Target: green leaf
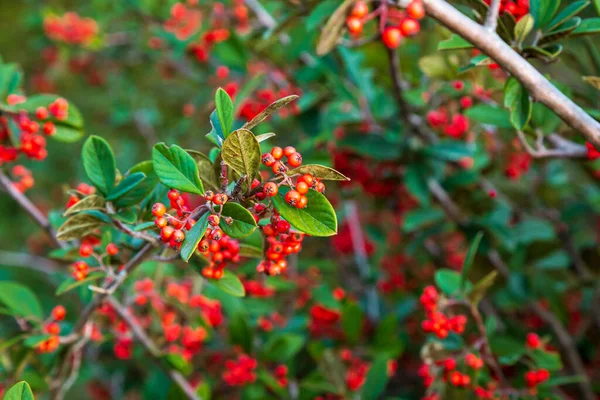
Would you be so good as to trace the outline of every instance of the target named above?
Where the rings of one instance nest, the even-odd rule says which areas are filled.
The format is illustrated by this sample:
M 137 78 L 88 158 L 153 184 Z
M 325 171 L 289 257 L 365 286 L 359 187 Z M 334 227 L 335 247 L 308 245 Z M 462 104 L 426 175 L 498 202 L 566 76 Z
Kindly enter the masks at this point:
M 456 271 L 448 269 L 441 269 L 435 272 L 434 279 L 436 284 L 443 293 L 447 295 L 453 295 L 459 292 L 461 288 L 461 274 Z
M 600 0 L 592 0 L 597 14 L 600 16 Z
M 113 201 L 118 199 L 124 196 L 130 192 L 138 186 L 146 177 L 144 173 L 140 172 L 136 172 L 124 178 L 115 188 L 111 190 L 106 198 L 109 201 Z
M 523 51 L 523 55 L 526 57 L 533 57 L 541 59 L 547 62 L 550 62 L 556 59 L 562 52 L 563 46 L 559 44 L 551 44 L 541 47 L 536 46 L 534 47 L 526 47 Z
M 476 235 L 470 245 L 466 256 L 463 265 L 461 276 L 461 287 L 464 288 L 467 281 L 467 278 L 471 268 L 481 241 L 483 237 L 484 233 L 480 231 Z
M 420 205 L 428 205 L 430 202 L 429 189 L 427 185 L 425 173 L 423 169 L 423 165 L 412 163 L 407 166 L 404 178 L 404 182 L 410 194 L 418 200 Z
M 303 347 L 305 343 L 305 339 L 302 335 L 290 333 L 286 333 L 278 335 L 272 336 L 265 345 L 264 350 L 266 358 L 273 361 L 284 362 L 291 361 L 294 357 Z
M 440 140 L 440 141 L 423 149 L 424 153 L 432 157 L 448 161 L 458 161 L 463 158 L 473 156 L 472 146 L 464 142 L 452 140 Z
M 338 6 L 339 2 L 336 0 L 325 0 L 319 2 L 312 10 L 308 16 L 305 21 L 307 30 L 311 31 L 320 26 L 325 18 L 330 15 L 332 15 Z
M 343 307 L 342 314 L 342 327 L 346 337 L 349 342 L 353 344 L 356 344 L 360 338 L 363 326 L 363 314 L 361 309 L 357 304 L 353 302 L 349 302 Z
M 366 400 L 376 400 L 382 398 L 382 394 L 384 393 L 388 380 L 387 367 L 389 358 L 385 356 L 379 356 L 374 361 L 369 369 L 364 386 L 361 389 L 361 399 Z
M 104 195 L 108 194 L 114 185 L 116 177 L 116 165 L 113 153 L 111 148 L 107 141 L 100 137 L 91 135 L 86 141 L 83 146 L 82 152 L 82 156 L 84 168 L 88 177 L 94 186 Z
M 167 353 L 164 357 L 169 365 L 173 367 L 176 370 L 180 372 L 187 377 L 193 370 L 193 366 L 180 354 L 174 353 Z
M 260 143 L 267 140 L 272 137 L 276 136 L 276 134 L 272 132 L 268 132 L 270 133 L 267 133 L 259 135 L 256 136 L 257 141 Z
M 514 77 L 510 77 L 506 83 L 504 91 L 504 106 L 510 110 L 511 114 L 510 120 L 514 128 L 518 130 L 523 130 L 530 120 L 532 112 L 532 105 L 529 94 L 526 90 Z
M 456 34 L 452 34 L 450 38 L 446 40 L 442 41 L 438 43 L 438 50 L 446 50 L 467 49 L 474 47 L 472 44 L 460 36 Z
M 15 282 L 2 281 L 0 284 L 0 303 L 4 304 L 12 313 L 14 315 L 25 317 L 33 316 L 41 320 L 44 316 L 40 303 L 34 292 L 25 286 Z
M 27 382 L 21 381 L 12 386 L 6 393 L 4 396 L 4 400 L 34 400 L 33 392 L 32 392 L 31 388 Z
M 592 18 L 588 19 L 584 19 L 581 23 L 572 33 L 569 37 L 573 37 L 583 35 L 595 34 L 600 33 L 600 18 Z
M 129 175 L 137 173 L 143 173 L 146 177 L 137 185 L 133 189 L 123 196 L 115 201 L 115 205 L 119 208 L 132 206 L 146 200 L 150 200 L 150 195 L 156 187 L 159 181 L 158 177 L 154 171 L 152 160 L 145 160 L 133 166 L 128 172 Z
M 261 248 L 247 244 L 243 243 L 240 243 L 240 249 L 239 254 L 241 257 L 254 258 L 261 258 L 263 255 L 263 251 Z
M 176 145 L 168 147 L 163 143 L 155 144 L 152 154 L 152 158 L 154 170 L 161 182 L 169 188 L 176 189 L 187 193 L 200 194 L 204 193 L 203 185 L 199 177 L 197 165 L 193 158 L 183 149 Z
M 97 272 L 89 275 L 84 279 L 80 280 L 75 280 L 74 278 L 70 278 L 63 280 L 57 289 L 55 295 L 59 296 L 71 290 L 81 286 L 86 285 L 95 281 L 105 276 L 102 272 Z
M 511 337 L 507 336 L 492 336 L 489 341 L 492 352 L 497 356 L 501 365 L 513 365 L 517 363 L 525 353 L 526 349 L 523 341 L 518 341 Z
M 47 340 L 52 336 L 48 334 L 42 334 L 40 335 L 34 335 L 27 337 L 25 341 L 24 340 L 24 345 L 29 348 L 35 348 L 41 344 L 43 342 Z
M 9 107 L 16 111 L 25 111 L 28 113 L 34 114 L 38 107 L 47 107 L 61 96 L 53 94 L 36 94 L 38 95 L 29 96 L 25 102 Z M 68 127 L 80 131 L 83 129 L 83 119 L 81 114 L 77 107 L 69 101 L 69 107 L 66 119 L 59 120 L 50 115 L 47 121 L 51 121 L 57 127 Z
M 551 371 L 558 371 L 563 369 L 563 365 L 561 359 L 560 354 L 556 352 L 553 352 L 540 349 L 535 349 L 529 354 L 535 363 L 538 368 L 542 368 L 547 369 Z
M 246 293 L 243 285 L 237 276 L 233 273 L 225 269 L 222 279 L 211 279 L 209 280 L 212 284 L 220 289 L 225 292 L 233 296 L 238 297 L 244 297 Z
M 466 117 L 484 124 L 496 126 L 500 128 L 512 128 L 512 125 L 510 121 L 510 116 L 509 111 L 485 104 L 479 104 L 468 109 L 465 113 Z
M 57 239 L 63 241 L 79 239 L 89 234 L 106 223 L 104 220 L 95 215 L 87 213 L 81 213 L 73 216 L 66 220 L 57 231 Z
M 55 133 L 50 137 L 54 140 L 66 143 L 74 143 L 78 141 L 82 138 L 84 134 L 83 130 L 64 125 L 55 124 Z
M 469 297 L 470 302 L 476 306 L 483 298 L 487 292 L 493 285 L 498 274 L 498 271 L 492 271 L 479 281 L 473 287 L 469 292 L 468 299 Z
M 554 0 L 530 0 L 530 12 L 533 16 L 535 20 L 535 28 L 541 29 L 545 27 L 552 19 L 559 7 L 560 1 Z
M 272 198 L 273 203 L 276 208 L 284 219 L 288 221 L 293 227 L 302 232 L 312 236 L 322 237 L 335 235 L 337 232 L 337 217 L 332 206 L 324 195 L 311 189 L 306 195 L 308 199 L 308 204 L 306 208 L 301 209 L 291 206 L 285 201 L 284 196 L 290 188 L 281 187 L 279 191 L 279 195 Z
M 222 151 L 221 155 L 223 160 L 236 172 L 241 175 L 245 175 L 248 181 L 252 181 L 259 171 L 261 160 L 261 153 L 260 146 L 253 133 L 245 129 L 240 129 L 233 132 L 223 143 Z
M 0 97 L 1 101 L 5 100 L 8 94 L 15 93 L 19 86 L 21 78 L 21 73 L 17 64 L 9 63 L 3 64 L 0 58 Z
M 187 152 L 193 157 L 197 164 L 200 179 L 201 179 L 204 185 L 207 185 L 216 191 L 220 190 L 219 185 L 218 177 L 213 164 L 207 156 L 200 152 L 188 149 Z
M 225 135 L 222 127 L 218 117 L 217 110 L 214 110 L 210 115 L 210 121 L 212 129 L 206 136 L 210 141 L 219 147 L 221 147 L 225 139 Z
M 549 31 L 557 27 L 566 21 L 580 13 L 580 12 L 590 4 L 589 0 L 578 0 L 580 1 L 575 1 L 570 4 L 558 13 L 552 20 L 545 29 Z
M 409 211 L 405 214 L 404 219 L 402 230 L 406 232 L 411 232 L 415 230 L 432 224 L 441 221 L 445 216 L 444 212 L 440 209 L 426 207 L 428 208 L 424 208 L 416 209 Z
M 180 254 L 182 259 L 187 262 L 197 249 L 198 244 L 202 239 L 205 234 L 206 230 L 208 226 L 208 217 L 211 213 L 207 212 L 201 216 L 195 224 L 190 230 L 186 232 L 186 235 L 181 247 Z
M 262 122 L 274 113 L 280 109 L 284 107 L 299 97 L 300 96 L 295 95 L 291 95 L 280 99 L 270 104 L 267 108 L 257 115 L 250 121 L 245 124 L 242 129 L 250 130 Z
M 233 103 L 229 95 L 226 91 L 221 88 L 219 88 L 216 93 L 215 97 L 215 101 L 217 113 L 221 126 L 223 130 L 224 137 L 227 138 L 231 132 L 234 120 L 234 110 Z
M 334 169 L 320 165 L 315 165 L 308 164 L 290 170 L 287 172 L 288 176 L 292 176 L 296 174 L 309 174 L 313 175 L 313 177 L 324 180 L 341 181 L 350 181 L 350 179 Z
M 527 36 L 532 30 L 534 26 L 534 20 L 531 14 L 527 14 L 521 18 L 517 23 L 515 27 L 514 35 L 516 40 L 519 45 L 524 41 Z
M 316 51 L 317 55 L 322 56 L 332 51 L 336 46 L 345 26 L 346 18 L 348 12 L 356 0 L 344 0 L 335 11 L 331 15 L 331 16 L 323 28 L 317 44 Z
M 99 210 L 105 208 L 105 201 L 102 197 L 95 195 L 89 195 L 80 200 L 65 211 L 64 216 L 71 215 L 82 211 L 89 210 Z
M 250 353 L 252 346 L 253 337 L 253 333 L 249 325 L 248 316 L 244 312 L 240 311 L 235 311 L 231 316 L 229 322 L 229 333 L 230 339 L 232 343 L 240 346 L 248 353 Z
M 249 236 L 257 227 L 256 221 L 251 213 L 244 207 L 238 203 L 228 202 L 223 207 L 221 220 L 219 224 L 224 233 L 233 238 L 240 239 Z M 227 217 L 231 218 L 233 223 L 229 224 L 226 223 Z
M 538 42 L 541 45 L 545 45 L 556 41 L 566 37 L 570 35 L 581 23 L 581 18 L 575 17 L 565 22 L 553 30 L 544 35 Z

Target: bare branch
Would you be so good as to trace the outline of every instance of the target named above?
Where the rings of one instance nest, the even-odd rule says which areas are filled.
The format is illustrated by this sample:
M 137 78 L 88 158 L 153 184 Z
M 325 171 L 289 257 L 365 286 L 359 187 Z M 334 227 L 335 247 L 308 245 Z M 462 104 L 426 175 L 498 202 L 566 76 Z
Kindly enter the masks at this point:
M 530 144 L 522 131 L 517 130 L 517 135 L 528 154 L 537 159 L 562 158 L 583 159 L 587 158 L 587 149 L 586 147 L 569 141 L 555 134 L 551 135 L 549 138 L 555 145 L 556 149 L 547 149 L 543 143 L 544 138 L 542 134 L 539 134 L 535 149 Z
M 51 259 L 26 253 L 22 253 L 0 250 L 0 264 L 5 266 L 22 267 L 35 270 L 43 273 L 50 274 L 63 271 L 65 270 L 61 268 L 61 264 Z
M 22 193 L 15 188 L 10 178 L 6 175 L 2 169 L 0 169 L 0 184 L 6 191 L 29 215 L 47 234 L 50 239 L 55 246 L 60 248 L 64 248 L 65 244 L 59 241 L 56 237 L 55 232 L 46 216 Z
M 469 18 L 445 1 L 441 0 L 424 0 L 427 14 L 461 36 L 490 57 L 504 69 L 512 74 L 527 89 L 534 99 L 546 105 L 566 123 L 574 129 L 584 135 L 587 140 L 594 144 L 596 148 L 600 148 L 600 124 L 552 84 L 534 67 L 523 58 L 499 37 Z
M 498 16 L 499 16 L 499 11 L 501 3 L 501 0 L 491 0 L 491 2 L 486 19 L 484 27 L 491 33 L 495 33 L 496 32 Z
M 113 297 L 109 296 L 107 300 L 110 305 L 118 315 L 128 326 L 133 334 L 145 349 L 148 354 L 152 357 L 154 362 L 162 368 L 169 376 L 172 380 L 183 392 L 189 400 L 202 400 L 183 375 L 177 371 L 170 368 L 166 368 L 160 360 L 161 354 L 160 350 L 137 322 L 132 314 Z

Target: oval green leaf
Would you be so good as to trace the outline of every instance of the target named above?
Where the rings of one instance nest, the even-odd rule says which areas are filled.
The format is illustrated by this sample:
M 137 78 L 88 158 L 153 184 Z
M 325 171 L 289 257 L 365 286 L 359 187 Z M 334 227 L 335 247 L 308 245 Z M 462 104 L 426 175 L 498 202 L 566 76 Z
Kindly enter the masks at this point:
M 272 198 L 275 207 L 284 219 L 288 221 L 293 227 L 302 232 L 312 236 L 323 237 L 335 235 L 337 232 L 337 217 L 332 206 L 324 195 L 311 189 L 306 195 L 308 199 L 308 204 L 306 208 L 300 209 L 291 206 L 285 201 L 284 196 L 290 188 L 280 188 L 279 195 Z
M 332 168 L 326 167 L 321 165 L 311 164 L 307 164 L 288 171 L 288 177 L 297 174 L 305 174 L 307 173 L 313 175 L 313 177 L 318 178 L 323 180 L 344 181 L 350 181 L 350 179 L 338 171 Z
M 105 205 L 105 201 L 102 197 L 95 195 L 89 195 L 79 201 L 70 207 L 65 211 L 64 216 L 71 215 L 82 211 L 91 210 L 96 210 L 103 209 Z
M 106 195 L 113 188 L 116 176 L 116 165 L 113 153 L 111 148 L 107 141 L 100 137 L 91 135 L 86 141 L 83 146 L 82 152 L 82 156 L 84 168 L 88 177 L 92 183 L 102 194 Z
M 203 214 L 193 227 L 188 231 L 186 232 L 186 236 L 182 245 L 180 253 L 181 257 L 184 261 L 188 262 L 190 258 L 194 253 L 198 245 L 205 233 L 206 229 L 208 225 L 208 220 L 209 212 Z
M 504 106 L 510 110 L 510 121 L 514 128 L 518 130 L 522 130 L 530 120 L 532 112 L 532 105 L 529 94 L 525 88 L 514 78 L 514 77 L 510 77 L 505 85 L 504 94 Z
M 6 393 L 4 396 L 4 400 L 34 400 L 34 397 L 31 388 L 27 382 L 21 381 L 12 386 Z
M 227 138 L 231 132 L 234 120 L 234 110 L 233 103 L 229 95 L 226 91 L 220 88 L 216 92 L 215 97 L 215 101 L 217 113 L 220 122 L 222 127 L 225 139 Z
M 155 172 L 162 183 L 169 188 L 176 189 L 187 193 L 200 194 L 204 193 L 203 185 L 199 177 L 197 165 L 193 158 L 183 149 L 176 145 L 168 147 L 163 143 L 155 144 L 152 154 L 152 159 Z
M 94 215 L 85 213 L 87 214 L 81 214 L 75 215 L 66 220 L 57 232 L 57 239 L 64 241 L 79 239 L 105 224 L 106 222 Z
M 226 269 L 222 278 L 220 279 L 209 279 L 209 283 L 210 282 L 221 290 L 233 296 L 238 297 L 245 297 L 245 290 L 243 285 L 240 280 L 236 275 Z
M 259 171 L 261 159 L 261 152 L 259 143 L 253 133 L 245 129 L 240 129 L 235 131 L 223 142 L 222 153 L 222 158 L 233 170 L 241 175 L 245 175 L 251 181 Z
M 141 172 L 136 172 L 126 177 L 112 190 L 111 190 L 106 199 L 110 201 L 116 200 L 124 196 L 129 193 L 134 189 L 145 179 L 146 175 Z
M 249 130 L 253 128 L 262 122 L 278 110 L 283 107 L 284 107 L 299 97 L 300 96 L 295 95 L 291 95 L 283 98 L 279 99 L 272 103 L 264 110 L 253 118 L 253 119 L 245 124 L 242 128 Z
M 32 316 L 43 320 L 43 312 L 39 301 L 34 292 L 25 286 L 18 283 L 5 281 L 6 282 L 0 282 L 0 303 L 5 305 L 12 313 L 14 315 L 25 317 Z
M 230 202 L 223 205 L 222 216 L 220 222 L 220 226 L 224 233 L 233 238 L 239 239 L 249 236 L 257 227 L 256 221 L 251 213 L 241 205 L 237 203 Z M 230 225 L 226 223 L 227 216 L 233 220 L 233 221 Z
M 97 272 L 89 275 L 84 279 L 80 280 L 75 280 L 74 278 L 70 278 L 63 281 L 59 286 L 56 291 L 56 295 L 58 296 L 63 294 L 78 287 L 82 286 L 95 281 L 103 277 L 105 275 L 101 272 Z

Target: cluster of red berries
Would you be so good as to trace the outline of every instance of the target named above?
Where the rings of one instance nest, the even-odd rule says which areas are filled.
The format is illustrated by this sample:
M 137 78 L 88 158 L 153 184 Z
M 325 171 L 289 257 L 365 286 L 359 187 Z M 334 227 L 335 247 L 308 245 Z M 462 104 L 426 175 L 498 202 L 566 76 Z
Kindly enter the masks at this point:
M 257 326 L 262 330 L 266 332 L 270 332 L 276 327 L 280 328 L 284 328 L 287 322 L 284 316 L 277 312 L 274 312 L 269 315 L 265 316 L 260 316 L 257 321 Z
M 98 33 L 98 26 L 96 21 L 91 18 L 83 18 L 74 12 L 66 12 L 63 16 L 51 15 L 47 16 L 44 20 L 44 29 L 45 33 L 50 39 L 71 44 L 89 44 Z
M 513 180 L 517 180 L 523 175 L 527 173 L 531 167 L 532 159 L 531 155 L 524 150 L 521 143 L 516 139 L 513 143 L 514 146 L 519 152 L 510 153 L 505 170 L 505 174 L 509 179 Z
M 207 278 L 218 279 L 222 278 L 227 262 L 231 262 L 235 263 L 239 262 L 240 258 L 239 252 L 240 248 L 239 242 L 223 233 L 221 239 L 213 239 L 219 235 L 215 235 L 215 229 L 209 235 L 209 239 L 203 239 L 198 245 L 198 249 L 200 253 L 209 259 L 210 263 L 208 267 L 203 268 L 202 272 L 203 276 Z M 216 232 L 222 232 L 220 229 Z
M 37 344 L 36 349 L 39 353 L 49 353 L 55 351 L 58 347 L 60 343 L 59 336 L 61 329 L 59 322 L 64 320 L 66 316 L 66 311 L 63 305 L 57 305 L 51 312 L 51 316 L 49 321 L 45 322 L 44 327 L 44 332 L 51 336 Z
M 587 156 L 588 160 L 592 161 L 597 159 L 600 158 L 600 151 L 598 151 L 592 143 L 586 141 L 585 145 L 587 149 Z
M 534 388 L 540 384 L 546 381 L 550 378 L 550 372 L 546 369 L 541 369 L 537 370 L 528 371 L 525 375 L 525 379 L 526 385 L 530 388 Z
M 95 187 L 88 185 L 84 183 L 79 183 L 75 189 L 76 193 L 69 194 L 69 198 L 65 207 L 67 209 L 80 201 L 79 194 L 86 196 L 91 195 L 95 193 Z
M 468 95 L 464 95 L 459 99 L 457 103 L 451 102 L 439 107 L 438 109 L 429 111 L 426 116 L 427 121 L 430 127 L 435 130 L 440 130 L 446 135 L 456 139 L 461 137 L 469 130 L 469 120 L 462 112 L 473 106 L 473 98 Z M 464 82 L 457 80 L 452 83 L 452 87 L 459 92 L 463 92 L 465 88 Z M 453 110 L 452 114 L 449 109 Z
M 168 213 L 166 206 L 162 203 L 155 203 L 152 208 L 152 214 L 156 217 L 154 223 L 160 229 L 160 237 L 163 242 L 168 244 L 174 249 L 179 249 L 185 238 L 184 228 L 188 230 L 192 228 L 196 221 L 189 217 L 189 209 L 184 205 L 184 201 L 179 191 L 172 189 L 168 193 L 171 209 L 177 214 L 177 217 Z
M 251 120 L 266 109 L 267 107 L 278 99 L 295 94 L 297 95 L 301 94 L 301 90 L 290 83 L 285 87 L 277 89 L 264 89 L 258 90 L 250 97 L 246 98 L 242 104 L 241 104 L 238 116 L 247 120 Z M 299 106 L 297 102 L 293 102 L 278 111 L 278 115 L 284 118 L 290 114 L 294 115 L 300 112 Z M 277 70 L 269 73 L 276 75 L 278 80 L 283 81 L 287 81 L 286 76 L 281 72 Z M 263 70 L 267 66 L 261 65 L 259 71 Z
M 275 212 L 274 212 L 270 219 L 270 223 L 262 227 L 263 234 L 266 236 L 268 246 L 265 252 L 265 259 L 260 262 L 256 268 L 257 272 L 269 275 L 278 275 L 287 269 L 287 265 L 286 257 L 291 254 L 297 254 L 301 250 L 304 237 L 304 233 L 290 232 L 291 224 L 284 220 Z M 261 203 L 254 206 L 255 218 L 259 218 L 257 210 L 265 209 Z
M 62 98 L 58 98 L 46 107 L 40 107 L 36 110 L 35 117 L 38 121 L 33 120 L 26 112 L 20 112 L 10 116 L 0 116 L 0 142 L 9 140 L 10 134 L 9 117 L 15 122 L 20 129 L 20 147 L 15 147 L 10 144 L 4 145 L 0 144 L 0 163 L 13 161 L 18 158 L 20 152 L 30 159 L 41 160 L 45 159 L 47 155 L 46 144 L 46 140 L 43 135 L 50 136 L 56 132 L 56 127 L 52 121 L 46 121 L 50 118 L 54 118 L 57 120 L 65 120 L 68 116 L 68 102 Z M 7 97 L 7 104 L 15 106 L 26 101 L 27 97 L 20 95 L 12 94 Z
M 225 383 L 231 386 L 243 386 L 256 381 L 257 376 L 255 371 L 258 365 L 257 360 L 245 354 L 241 354 L 236 360 L 226 360 L 225 365 L 226 370 L 222 374 L 222 378 Z
M 94 248 L 99 243 L 93 243 L 89 241 L 83 241 L 79 249 L 79 253 L 81 257 L 93 257 L 99 260 L 106 256 L 115 256 L 119 253 L 119 249 L 117 245 L 113 243 L 110 243 L 106 246 L 104 254 L 99 254 L 95 252 Z M 88 264 L 85 261 L 81 260 L 77 261 L 73 264 L 73 276 L 75 280 L 83 280 L 88 276 L 89 272 L 95 270 L 94 268 L 90 268 Z
M 500 12 L 507 12 L 513 15 L 518 22 L 524 15 L 529 14 L 530 6 L 530 0 L 501 0 Z M 483 0 L 488 6 L 491 4 L 491 0 Z
M 405 11 L 401 11 L 396 9 L 386 9 L 386 21 L 388 25 L 381 33 L 383 43 L 389 48 L 393 49 L 398 47 L 401 43 L 403 37 L 408 37 L 416 35 L 420 30 L 420 25 L 419 21 L 425 16 L 425 9 L 421 0 L 414 0 L 410 2 Z M 377 13 L 369 13 L 369 8 L 365 1 L 357 1 L 353 7 L 346 21 L 346 25 L 351 35 L 356 36 L 360 35 L 364 27 L 364 23 L 376 17 Z
M 310 333 L 315 337 L 329 337 L 336 338 L 342 336 L 338 326 L 338 323 L 341 319 L 341 315 L 339 311 L 325 306 L 321 304 L 315 304 L 309 311 L 310 316 L 309 329 Z
M 35 182 L 33 177 L 31 171 L 25 167 L 21 165 L 16 165 L 12 168 L 13 184 L 14 188 L 22 193 L 26 192 L 27 190 L 32 188 Z
M 461 335 L 464 332 L 467 321 L 466 315 L 460 315 L 449 317 L 438 310 L 438 305 L 439 295 L 435 287 L 431 286 L 427 286 L 420 298 L 420 301 L 426 312 L 427 319 L 422 322 L 422 330 L 428 333 L 434 333 L 438 338 L 443 339 L 447 337 L 451 331 Z

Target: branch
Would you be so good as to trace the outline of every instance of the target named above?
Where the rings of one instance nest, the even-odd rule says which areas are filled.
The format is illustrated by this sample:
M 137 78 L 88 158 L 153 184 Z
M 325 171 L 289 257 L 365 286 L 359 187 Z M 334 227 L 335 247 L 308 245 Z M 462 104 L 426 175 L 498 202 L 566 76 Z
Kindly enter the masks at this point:
M 527 89 L 534 99 L 544 104 L 552 110 L 567 124 L 580 133 L 597 148 L 600 148 L 600 124 L 547 80 L 541 73 L 523 58 L 499 37 L 466 16 L 445 1 L 441 0 L 423 0 L 427 14 L 459 35 L 489 56 L 504 69 L 512 74 Z
M 6 191 L 29 215 L 47 234 L 54 245 L 59 248 L 63 248 L 66 246 L 56 238 L 55 232 L 46 216 L 22 193 L 15 188 L 11 179 L 6 175 L 2 169 L 0 169 L 0 184 Z
M 495 34 L 497 26 L 497 20 L 499 15 L 499 11 L 501 3 L 501 0 L 492 0 L 489 8 L 487 17 L 485 23 L 485 28 L 491 33 Z
M 133 334 L 145 349 L 148 354 L 152 357 L 154 362 L 162 368 L 176 385 L 181 389 L 188 399 L 193 400 L 202 400 L 200 396 L 199 396 L 183 375 L 179 372 L 175 370 L 164 366 L 160 359 L 162 355 L 160 350 L 137 322 L 134 316 L 113 297 L 109 296 L 107 301 L 110 305 L 131 330 Z
M 35 270 L 43 273 L 50 274 L 60 272 L 64 272 L 64 268 L 61 268 L 61 264 L 51 259 L 26 253 L 22 253 L 0 250 L 0 265 L 3 265 L 13 267 L 22 267 Z
M 537 159 L 560 158 L 585 159 L 587 158 L 587 149 L 586 147 L 569 141 L 555 134 L 549 136 L 549 140 L 555 144 L 556 148 L 554 149 L 547 149 L 543 143 L 544 138 L 542 134 L 538 132 L 538 139 L 536 143 L 536 148 L 533 148 L 528 142 L 523 131 L 517 130 L 517 136 L 528 154 Z

